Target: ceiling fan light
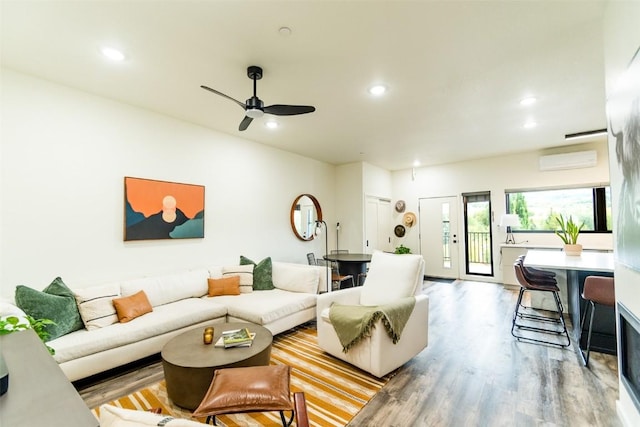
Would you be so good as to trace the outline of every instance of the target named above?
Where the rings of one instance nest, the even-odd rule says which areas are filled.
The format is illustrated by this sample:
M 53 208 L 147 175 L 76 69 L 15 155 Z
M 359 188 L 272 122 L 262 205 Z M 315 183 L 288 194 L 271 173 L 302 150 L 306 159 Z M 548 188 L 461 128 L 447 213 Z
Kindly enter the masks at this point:
M 246 112 L 246 116 L 250 117 L 250 118 L 254 119 L 262 117 L 264 113 L 262 110 L 258 109 L 247 109 Z

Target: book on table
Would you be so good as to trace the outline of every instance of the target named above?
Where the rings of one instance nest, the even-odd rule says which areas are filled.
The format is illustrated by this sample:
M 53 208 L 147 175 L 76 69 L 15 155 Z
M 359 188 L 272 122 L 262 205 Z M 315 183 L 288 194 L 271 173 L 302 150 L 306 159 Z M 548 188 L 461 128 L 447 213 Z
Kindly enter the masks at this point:
M 237 330 L 224 331 L 219 341 L 225 348 L 236 347 L 247 347 L 251 345 L 254 337 L 255 337 L 255 333 L 251 333 L 247 328 L 235 329 Z

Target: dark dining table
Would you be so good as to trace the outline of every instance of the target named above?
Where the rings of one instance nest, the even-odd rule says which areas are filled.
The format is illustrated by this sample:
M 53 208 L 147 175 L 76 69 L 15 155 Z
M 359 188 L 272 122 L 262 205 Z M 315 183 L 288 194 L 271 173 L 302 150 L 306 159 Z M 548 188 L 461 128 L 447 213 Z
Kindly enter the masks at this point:
M 333 253 L 331 254 L 325 254 L 323 257 L 325 260 L 338 263 L 338 268 L 341 275 L 352 275 L 356 285 L 359 285 L 358 280 L 359 274 L 366 274 L 366 264 L 370 262 L 372 255 L 363 253 Z

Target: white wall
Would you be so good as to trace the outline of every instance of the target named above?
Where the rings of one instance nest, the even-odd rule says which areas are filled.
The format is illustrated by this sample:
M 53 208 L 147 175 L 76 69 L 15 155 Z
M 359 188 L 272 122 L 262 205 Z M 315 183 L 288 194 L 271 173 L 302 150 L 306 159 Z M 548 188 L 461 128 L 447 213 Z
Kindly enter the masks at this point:
M 0 273 L 1 296 L 11 297 L 16 284 L 22 284 L 41 289 L 58 275 L 71 287 L 83 287 L 112 280 L 223 263 L 237 263 L 240 254 L 258 261 L 267 255 L 277 260 L 306 263 L 306 252 L 322 253 L 325 239 L 308 242 L 299 241 L 290 229 L 289 214 L 294 197 L 309 192 L 319 199 L 326 222 L 335 222 L 335 167 L 330 165 L 113 101 L 4 69 L 2 73 L 1 122 Z M 165 240 L 123 242 L 124 176 L 205 185 L 205 239 Z
M 640 2 L 609 2 L 605 17 L 604 31 L 605 47 L 605 72 L 607 96 L 609 99 L 614 93 L 619 79 L 626 69 L 634 54 L 640 47 Z M 616 299 L 627 307 L 635 316 L 640 317 L 640 273 L 627 268 L 616 262 L 615 274 Z M 640 426 L 640 413 L 633 403 L 623 384 L 619 381 L 619 390 L 618 413 L 625 426 Z M 615 141 L 610 138 L 610 146 L 611 182 L 613 199 L 614 229 L 617 223 L 618 199 L 621 187 L 622 177 L 615 155 Z M 639 76 L 635 76 L 636 82 Z
M 491 191 L 491 202 L 494 219 L 492 228 L 494 247 L 494 281 L 502 281 L 499 245 L 506 240 L 505 231 L 497 226 L 501 214 L 506 212 L 505 189 L 548 188 L 569 185 L 609 183 L 609 173 L 608 152 L 606 142 L 575 145 L 571 147 L 570 151 L 597 150 L 598 164 L 593 168 L 540 172 L 538 160 L 540 155 L 555 154 L 559 150 L 535 151 L 429 167 L 415 168 L 415 180 L 410 169 L 392 173 L 392 190 L 394 197 L 393 203 L 399 199 L 405 200 L 407 205 L 406 210 L 418 213 L 418 198 L 457 196 L 462 204 L 460 194 L 484 191 Z M 561 243 L 557 237 L 550 233 L 513 233 L 517 242 L 527 241 L 532 244 L 547 244 L 559 247 Z M 579 239 L 585 248 L 597 248 L 612 249 L 612 234 L 589 235 L 582 234 Z M 394 247 L 402 244 L 412 249 L 413 253 L 420 253 L 418 227 L 414 227 L 402 238 L 395 238 Z M 460 267 L 459 278 L 473 278 L 465 274 L 464 255 L 464 244 L 459 244 Z M 460 234 L 463 235 L 463 210 L 461 205 L 459 211 Z M 399 224 L 401 216 L 393 219 Z M 566 147 L 560 151 L 569 151 Z

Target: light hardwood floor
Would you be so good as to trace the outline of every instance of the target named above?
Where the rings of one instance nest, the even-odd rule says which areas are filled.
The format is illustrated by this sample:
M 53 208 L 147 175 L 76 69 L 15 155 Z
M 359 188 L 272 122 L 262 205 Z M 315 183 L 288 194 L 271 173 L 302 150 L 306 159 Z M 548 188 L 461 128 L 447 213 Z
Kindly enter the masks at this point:
M 566 350 L 543 345 L 517 342 L 510 334 L 511 319 L 517 295 L 517 290 L 506 289 L 500 284 L 464 281 L 451 283 L 425 282 L 423 292 L 430 296 L 429 345 L 425 350 L 402 368 L 350 423 L 351 427 L 362 426 L 601 426 L 621 427 L 616 415 L 615 404 L 618 395 L 617 360 L 615 356 L 591 353 L 590 370 L 582 366 L 574 344 Z M 159 381 L 162 377 L 162 368 L 156 356 L 142 366 L 132 367 L 130 371 L 75 384 L 88 406 L 93 407 Z

